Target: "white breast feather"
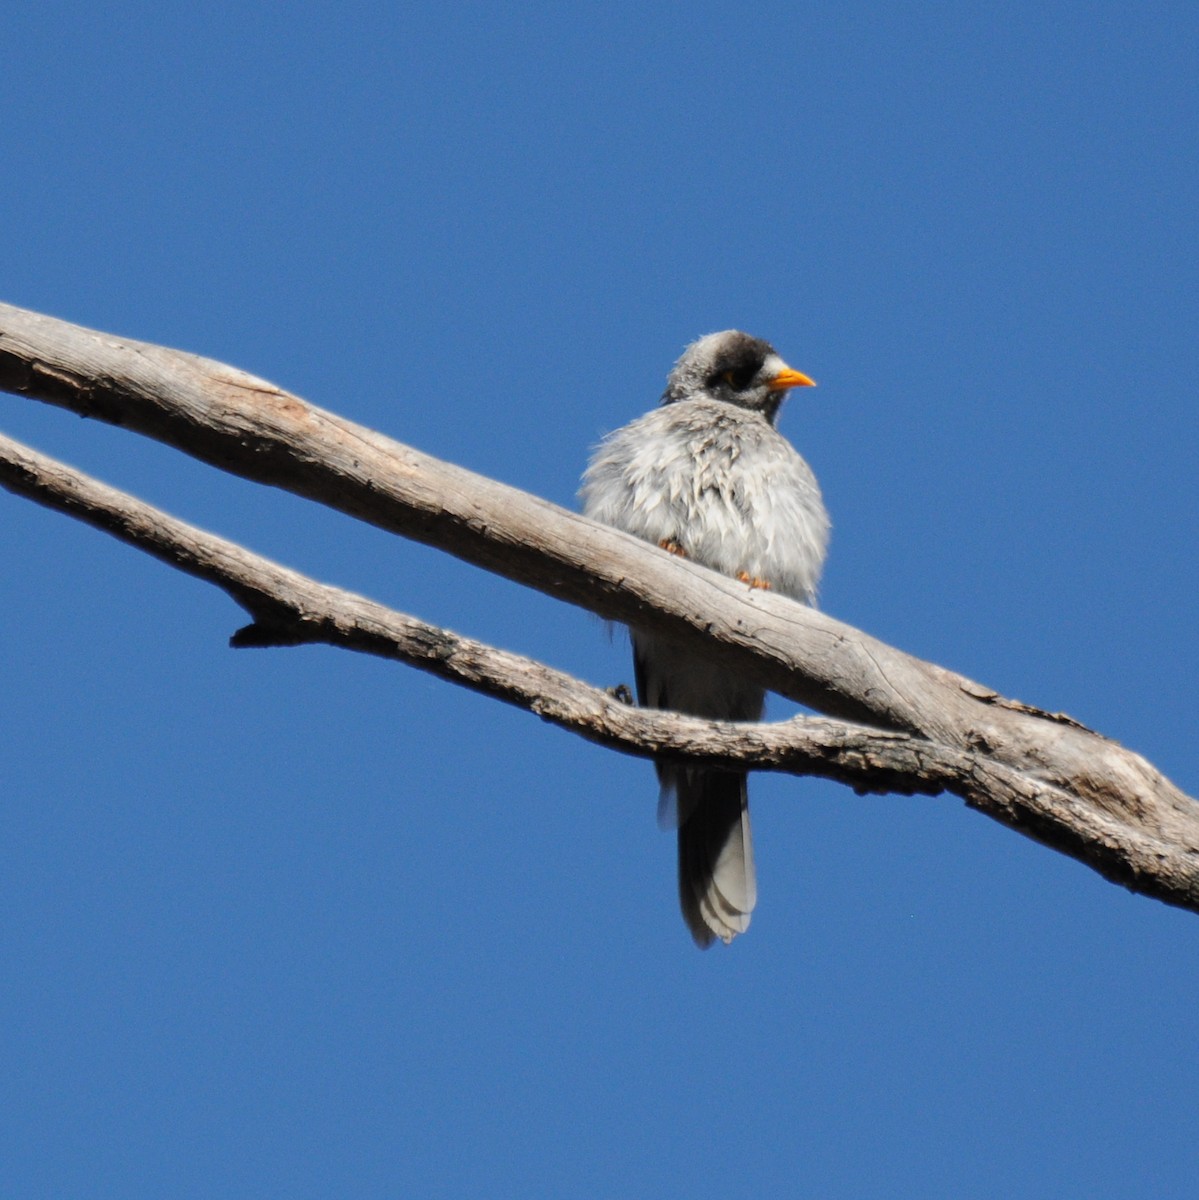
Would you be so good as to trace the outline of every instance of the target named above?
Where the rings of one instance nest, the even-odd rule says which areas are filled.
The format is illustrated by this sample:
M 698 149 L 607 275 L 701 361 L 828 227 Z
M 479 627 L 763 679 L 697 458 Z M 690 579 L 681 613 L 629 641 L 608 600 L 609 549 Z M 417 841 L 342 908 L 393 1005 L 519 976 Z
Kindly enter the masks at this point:
M 585 514 L 655 544 L 675 540 L 692 559 L 727 575 L 745 574 L 768 581 L 774 589 L 805 602 L 814 602 L 830 526 L 813 472 L 786 439 L 758 415 L 710 401 L 694 400 L 663 406 L 608 436 L 599 446 L 584 477 L 581 493 Z

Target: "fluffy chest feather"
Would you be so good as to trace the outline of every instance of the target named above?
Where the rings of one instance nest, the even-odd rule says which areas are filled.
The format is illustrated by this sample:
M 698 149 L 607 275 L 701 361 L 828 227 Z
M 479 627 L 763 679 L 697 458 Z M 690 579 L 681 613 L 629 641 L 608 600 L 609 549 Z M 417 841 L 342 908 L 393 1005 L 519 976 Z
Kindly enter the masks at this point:
M 581 491 L 586 515 L 654 543 L 672 539 L 694 560 L 730 576 L 741 572 L 768 581 L 772 587 L 799 600 L 813 601 L 828 540 L 829 523 L 813 473 L 791 445 L 761 416 L 717 401 L 693 400 L 663 406 L 610 435 L 598 448 L 585 475 Z

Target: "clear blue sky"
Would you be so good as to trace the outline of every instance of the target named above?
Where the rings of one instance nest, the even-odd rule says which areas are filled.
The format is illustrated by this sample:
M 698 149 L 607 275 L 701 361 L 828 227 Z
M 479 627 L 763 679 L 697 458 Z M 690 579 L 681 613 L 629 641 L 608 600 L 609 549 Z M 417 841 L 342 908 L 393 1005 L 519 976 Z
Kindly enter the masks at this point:
M 1143 753 L 1191 793 L 1198 789 L 1196 249 L 1199 13 L 1193 3 L 801 4 L 28 6 L 2 16 L 0 297 L 77 322 L 227 360 L 420 448 L 569 505 L 595 439 L 654 404 L 671 360 L 694 335 L 735 325 L 767 338 L 821 386 L 792 399 L 781 424 L 818 471 L 836 527 L 822 601 L 831 614 L 1027 701 L 1068 712 Z M 765 776 L 752 781 L 762 899 L 747 937 L 701 955 L 675 911 L 672 839 L 655 829 L 653 770 L 410 670 L 322 648 L 233 653 L 225 642 L 243 616 L 225 597 L 62 517 L 0 493 L 3 835 L 0 839 L 0 1193 L 6 1197 L 431 1196 L 1193 1197 L 1199 1175 L 1199 919 L 1135 896 L 946 799 L 861 798 L 833 785 Z M 608 684 L 630 679 L 626 647 L 588 616 L 290 497 L 222 476 L 134 436 L 0 394 L 0 427 L 115 484 L 319 577 Z

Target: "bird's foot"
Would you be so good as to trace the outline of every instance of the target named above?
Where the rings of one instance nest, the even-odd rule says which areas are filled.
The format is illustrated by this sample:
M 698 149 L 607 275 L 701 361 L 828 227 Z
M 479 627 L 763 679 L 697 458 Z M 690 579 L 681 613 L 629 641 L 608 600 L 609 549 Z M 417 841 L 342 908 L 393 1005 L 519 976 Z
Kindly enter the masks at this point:
M 682 545 L 672 538 L 664 538 L 659 541 L 658 546 L 669 553 L 686 559 L 687 555 Z
M 634 699 L 631 691 L 626 684 L 622 683 L 606 689 L 607 694 L 620 703 L 629 706 L 633 706 Z
M 764 579 L 754 576 L 750 576 L 746 571 L 739 571 L 736 577 L 741 582 L 746 583 L 749 587 L 764 590 L 770 590 L 771 586 L 770 582 Z

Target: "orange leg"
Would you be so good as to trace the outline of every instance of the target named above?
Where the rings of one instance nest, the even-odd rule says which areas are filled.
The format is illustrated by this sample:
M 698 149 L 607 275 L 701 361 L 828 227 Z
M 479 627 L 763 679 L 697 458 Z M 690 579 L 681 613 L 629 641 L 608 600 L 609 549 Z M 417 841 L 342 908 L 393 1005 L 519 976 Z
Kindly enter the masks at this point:
M 756 577 L 751 577 L 745 570 L 737 573 L 736 578 L 750 587 L 762 590 L 770 590 L 771 586 L 769 581 Z
M 678 542 L 671 538 L 663 539 L 658 543 L 659 547 L 674 555 L 681 557 L 687 557 L 686 552 Z

